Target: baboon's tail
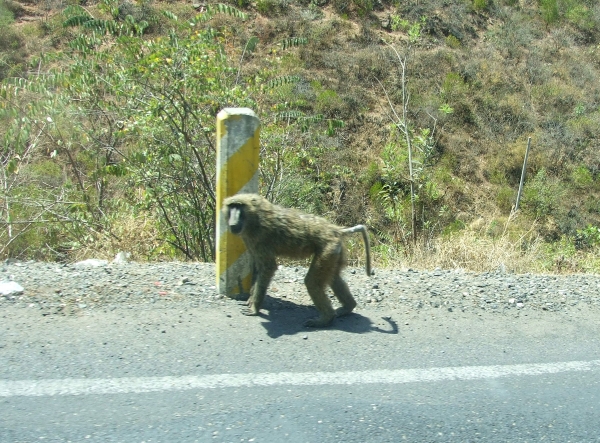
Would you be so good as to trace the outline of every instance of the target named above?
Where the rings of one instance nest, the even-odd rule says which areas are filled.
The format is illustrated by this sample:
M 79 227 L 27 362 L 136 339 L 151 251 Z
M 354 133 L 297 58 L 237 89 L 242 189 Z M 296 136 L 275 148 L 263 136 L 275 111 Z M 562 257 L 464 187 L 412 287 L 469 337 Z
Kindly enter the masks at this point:
M 365 246 L 366 254 L 366 258 L 365 269 L 368 276 L 371 276 L 372 271 L 371 266 L 370 245 L 368 233 L 366 226 L 362 225 L 355 225 L 357 226 L 342 229 L 342 233 L 346 234 L 351 233 L 361 232 Z

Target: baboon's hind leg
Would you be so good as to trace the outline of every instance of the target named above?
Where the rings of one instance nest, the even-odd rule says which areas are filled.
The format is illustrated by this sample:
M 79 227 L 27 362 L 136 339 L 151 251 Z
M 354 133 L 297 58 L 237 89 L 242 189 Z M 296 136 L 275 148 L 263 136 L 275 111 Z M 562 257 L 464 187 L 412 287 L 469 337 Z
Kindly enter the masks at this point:
M 331 283 L 331 287 L 337 299 L 338 299 L 342 306 L 336 309 L 336 316 L 343 316 L 351 313 L 357 304 L 352 295 L 347 284 L 338 273 L 334 278 L 333 282 Z
M 316 318 L 307 320 L 303 325 L 311 327 L 324 327 L 329 325 L 335 317 L 335 312 L 327 295 L 325 289 L 331 279 L 332 263 L 327 263 L 333 261 L 321 256 L 315 256 L 311 264 L 308 272 L 305 278 L 305 283 L 310 296 L 315 306 L 321 315 Z
M 335 311 L 337 316 L 343 316 L 351 313 L 357 304 L 351 293 L 347 284 L 341 276 L 341 272 L 346 264 L 346 251 L 340 244 L 338 248 L 340 254 L 337 254 L 337 261 L 333 270 L 333 279 L 331 282 L 330 286 L 341 305 L 342 306 Z

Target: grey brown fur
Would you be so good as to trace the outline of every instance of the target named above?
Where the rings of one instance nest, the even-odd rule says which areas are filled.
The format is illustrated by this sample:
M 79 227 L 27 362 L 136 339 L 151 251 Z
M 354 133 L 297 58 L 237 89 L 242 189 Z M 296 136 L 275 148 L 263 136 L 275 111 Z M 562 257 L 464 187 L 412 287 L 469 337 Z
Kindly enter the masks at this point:
M 245 315 L 257 315 L 265 297 L 268 286 L 277 268 L 276 257 L 303 258 L 313 257 L 305 280 L 310 297 L 321 315 L 317 318 L 308 320 L 305 325 L 313 327 L 323 327 L 329 325 L 335 317 L 348 314 L 355 308 L 356 303 L 346 283 L 339 274 L 346 265 L 346 250 L 343 240 L 346 235 L 357 232 L 362 232 L 366 250 L 366 273 L 371 276 L 370 250 L 367 230 L 362 224 L 346 229 L 331 223 L 323 218 L 275 205 L 257 194 L 239 194 L 223 200 L 222 211 L 232 233 L 240 235 L 252 257 L 255 270 L 255 280 Z M 327 286 L 331 287 L 342 306 L 335 311 L 325 291 Z

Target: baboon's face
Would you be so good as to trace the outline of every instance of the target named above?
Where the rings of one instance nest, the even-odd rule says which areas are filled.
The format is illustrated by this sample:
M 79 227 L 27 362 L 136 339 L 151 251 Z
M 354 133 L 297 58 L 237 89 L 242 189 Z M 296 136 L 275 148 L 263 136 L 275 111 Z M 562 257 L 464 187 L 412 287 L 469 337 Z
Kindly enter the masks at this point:
M 228 226 L 231 232 L 236 235 L 241 233 L 244 227 L 245 218 L 244 213 L 244 209 L 243 205 L 228 205 Z

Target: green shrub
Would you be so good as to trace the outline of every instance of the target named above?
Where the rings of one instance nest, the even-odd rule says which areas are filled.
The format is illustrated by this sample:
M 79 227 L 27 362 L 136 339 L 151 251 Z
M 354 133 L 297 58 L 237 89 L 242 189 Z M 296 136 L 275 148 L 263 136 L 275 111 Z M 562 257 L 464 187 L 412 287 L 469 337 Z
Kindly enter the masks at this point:
M 10 9 L 8 4 L 4 0 L 0 0 L 0 29 L 4 28 L 4 27 L 8 26 L 14 22 L 14 12 Z
M 380 195 L 383 190 L 383 184 L 379 181 L 378 181 L 371 185 L 369 189 L 369 194 L 370 200 L 374 202 L 378 201 Z
M 593 175 L 587 167 L 583 166 L 575 167 L 571 173 L 571 180 L 574 185 L 579 189 L 586 188 L 593 184 Z
M 580 29 L 586 31 L 590 31 L 598 26 L 598 21 L 594 19 L 593 13 L 589 9 L 586 5 L 575 4 L 574 6 L 567 11 L 565 15 L 567 20 L 573 24 Z
M 587 196 L 587 197 L 584 203 L 583 208 L 587 213 L 592 214 L 600 215 L 600 198 L 596 195 L 591 194 Z M 597 180 L 595 184 L 597 188 L 600 184 Z
M 0 25 L 0 80 L 4 78 L 13 76 L 22 71 L 26 56 L 25 45 L 24 39 L 20 33 L 10 27 Z
M 487 9 L 488 5 L 487 0 L 473 0 L 473 8 L 476 10 L 483 10 Z
M 492 238 L 499 238 L 503 236 L 505 232 L 505 223 L 501 220 L 493 218 L 485 230 L 486 235 Z
M 442 231 L 442 235 L 445 236 L 451 236 L 451 235 L 460 231 L 466 228 L 466 226 L 464 222 L 460 220 L 453 220 L 453 221 L 446 225 Z
M 337 93 L 332 90 L 327 89 L 317 93 L 315 107 L 315 112 L 322 113 L 328 116 L 335 116 L 340 114 L 343 110 L 344 104 Z
M 256 5 L 257 10 L 263 15 L 268 16 L 272 16 L 286 12 L 289 5 L 289 0 L 257 0 Z
M 535 217 L 542 219 L 546 218 L 554 213 L 558 207 L 562 196 L 564 194 L 564 190 L 560 182 L 554 178 L 548 176 L 545 169 L 541 169 L 530 182 L 525 185 L 522 200 L 522 205 L 523 209 Z
M 229 3 L 239 8 L 246 8 L 250 6 L 251 5 L 251 1 L 249 0 L 228 0 L 228 4 Z
M 503 212 L 508 213 L 512 208 L 515 202 L 516 194 L 515 190 L 506 185 L 499 187 L 496 197 L 496 204 Z
M 575 246 L 579 249 L 587 249 L 596 247 L 600 246 L 600 228 L 596 226 L 589 225 L 585 228 L 577 231 L 575 238 Z
M 558 4 L 557 0 L 539 0 L 543 19 L 547 24 L 551 24 L 556 22 L 559 18 Z
M 332 0 L 332 4 L 335 11 L 339 14 L 347 17 L 351 12 L 355 12 L 358 16 L 363 17 L 367 16 L 373 9 L 374 1 L 372 0 Z
M 287 177 L 286 182 L 276 200 L 277 203 L 287 207 L 293 207 L 298 208 L 310 213 L 317 214 L 323 214 L 325 211 L 325 200 L 323 190 L 312 181 L 300 175 L 295 175 Z
M 459 39 L 453 35 L 448 35 L 445 40 L 447 46 L 448 46 L 453 49 L 456 49 L 460 47 L 461 45 L 461 43 Z
M 3 0 L 0 0 L 0 80 L 7 77 L 13 76 L 22 70 L 26 58 L 25 41 L 21 33 L 12 27 L 14 20 L 14 13 Z
M 446 102 L 451 103 L 456 100 L 468 91 L 468 86 L 463 79 L 458 73 L 454 72 L 448 72 L 445 77 L 442 84 L 440 94 L 441 98 Z

